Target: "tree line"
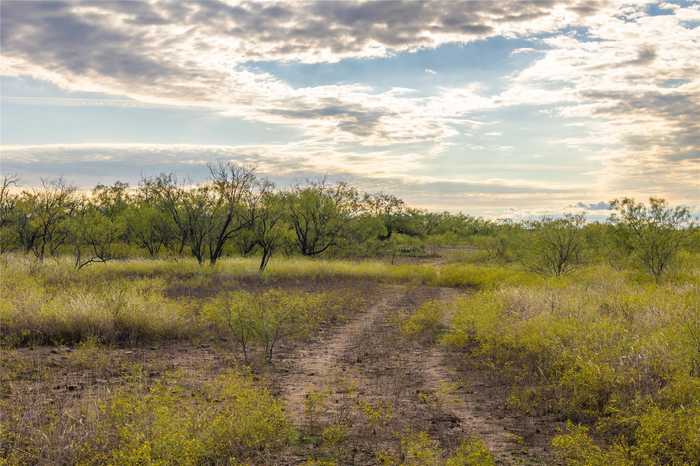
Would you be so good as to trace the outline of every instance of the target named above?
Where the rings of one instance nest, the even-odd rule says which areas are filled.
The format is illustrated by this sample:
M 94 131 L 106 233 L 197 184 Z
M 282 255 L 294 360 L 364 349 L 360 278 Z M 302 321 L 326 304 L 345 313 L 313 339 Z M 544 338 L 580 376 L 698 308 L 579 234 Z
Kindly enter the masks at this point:
M 60 179 L 42 182 L 38 187 L 19 190 L 17 177 L 5 176 L 0 182 L 0 253 L 19 250 L 40 260 L 70 253 L 78 270 L 93 263 L 134 256 L 194 257 L 200 264 L 213 264 L 226 255 L 260 255 L 259 271 L 264 271 L 273 255 L 282 251 L 285 255 L 360 257 L 402 254 L 422 254 L 431 246 L 466 242 L 487 252 L 492 259 L 500 261 L 519 261 L 536 270 L 555 275 L 566 273 L 593 256 L 623 263 L 632 258 L 658 280 L 669 268 L 682 248 L 697 242 L 697 231 L 687 207 L 671 207 L 663 199 L 651 199 L 647 205 L 627 198 L 610 202 L 614 214 L 605 222 L 587 222 L 584 216 L 570 214 L 557 218 L 544 218 L 519 222 L 486 220 L 461 214 L 439 213 L 410 208 L 399 197 L 384 193 L 364 193 L 349 184 L 311 181 L 286 189 L 279 189 L 252 169 L 229 162 L 209 165 L 209 179 L 194 186 L 171 174 L 143 178 L 135 188 L 120 182 L 109 185 L 98 185 L 88 194 Z
M 209 180 L 192 187 L 172 173 L 143 178 L 136 188 L 120 181 L 110 185 L 98 185 L 89 193 L 83 193 L 62 179 L 43 181 L 39 187 L 19 190 L 17 177 L 4 177 L 0 189 L 0 252 L 19 251 L 34 255 L 39 260 L 62 254 L 72 254 L 78 270 L 90 264 L 133 255 L 162 256 L 192 256 L 200 263 L 214 264 L 225 255 L 261 255 L 260 270 L 264 270 L 273 254 L 279 251 L 306 256 L 331 255 L 377 255 L 397 246 L 396 237 L 411 238 L 484 232 L 493 227 L 490 222 L 468 216 L 427 212 L 407 207 L 403 200 L 387 193 L 362 193 L 349 184 L 313 180 L 286 190 L 277 189 L 268 179 L 257 176 L 254 170 L 231 163 L 209 165 Z

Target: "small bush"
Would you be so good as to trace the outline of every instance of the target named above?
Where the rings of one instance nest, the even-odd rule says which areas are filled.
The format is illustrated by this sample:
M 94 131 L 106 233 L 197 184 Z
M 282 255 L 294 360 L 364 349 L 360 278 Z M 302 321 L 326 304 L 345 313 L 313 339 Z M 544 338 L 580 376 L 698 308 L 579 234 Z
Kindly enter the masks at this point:
M 556 444 L 572 464 L 697 464 L 697 410 L 700 405 L 700 337 L 700 288 L 692 282 L 658 284 L 648 281 L 639 283 L 630 275 L 602 266 L 575 272 L 564 278 L 552 278 L 537 286 L 508 286 L 479 292 L 459 301 L 449 329 L 441 339 L 444 344 L 467 349 L 473 358 L 496 369 L 513 387 L 509 403 L 527 412 L 546 410 L 595 427 L 595 434 L 605 441 L 599 446 L 580 428 L 558 438 Z
M 213 300 L 203 307 L 203 318 L 221 331 L 231 336 L 240 348 L 244 361 L 248 362 L 250 349 L 255 346 L 262 346 L 266 361 L 271 363 L 275 348 L 284 341 L 302 339 L 319 326 L 321 322 L 339 319 L 339 306 L 351 307 L 359 301 L 340 292 L 332 294 L 296 292 L 271 289 L 260 293 L 242 291 L 231 293 Z
M 377 458 L 379 464 L 390 466 L 495 466 L 495 459 L 482 440 L 475 437 L 466 438 L 453 453 L 445 458 L 445 453 L 440 447 L 438 442 L 425 432 L 407 432 L 398 436 L 399 448 L 397 452 L 381 451 Z
M 107 285 L 95 285 L 91 289 L 78 285 L 55 287 L 44 284 L 35 278 L 20 275 L 1 282 L 1 294 L 4 299 L 0 307 L 0 338 L 3 343 L 14 345 L 39 344 L 69 344 L 91 339 L 114 343 L 128 342 L 132 343 L 182 337 L 193 332 L 192 318 L 182 304 L 165 298 L 163 290 L 163 282 L 159 280 L 146 280 L 116 281 Z
M 444 325 L 443 321 L 444 317 L 446 303 L 438 301 L 428 301 L 423 304 L 405 320 L 401 324 L 401 332 L 408 337 L 419 337 L 430 341 L 434 341 L 443 329 Z
M 494 457 L 484 442 L 480 438 L 473 437 L 465 440 L 461 443 L 459 447 L 445 462 L 445 466 L 495 466 L 496 464 Z
M 162 464 L 167 465 L 238 464 L 253 460 L 264 462 L 265 455 L 283 446 L 293 439 L 294 431 L 285 416 L 282 405 L 265 390 L 254 386 L 250 377 L 232 372 L 228 372 L 194 390 L 177 381 L 160 383 L 149 389 L 145 395 L 128 391 L 120 392 L 101 406 L 99 432 L 85 447 L 83 455 L 87 464 Z

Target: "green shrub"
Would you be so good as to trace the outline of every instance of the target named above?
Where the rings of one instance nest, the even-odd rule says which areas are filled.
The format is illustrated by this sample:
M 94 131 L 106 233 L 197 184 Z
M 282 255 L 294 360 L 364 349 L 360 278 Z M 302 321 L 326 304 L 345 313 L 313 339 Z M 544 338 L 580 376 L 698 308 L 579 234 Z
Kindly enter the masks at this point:
M 697 445 L 697 408 L 700 402 L 700 287 L 687 281 L 657 285 L 647 279 L 640 283 L 631 275 L 600 266 L 577 271 L 564 278 L 547 280 L 536 286 L 506 286 L 479 292 L 459 301 L 449 329 L 442 338 L 444 344 L 468 349 L 473 356 L 497 369 L 514 386 L 510 400 L 512 405 L 529 412 L 538 409 L 554 411 L 576 421 L 595 425 L 597 434 L 607 441 L 610 448 L 600 447 L 581 428 L 561 436 L 554 442 L 571 464 L 694 464 L 699 460 L 693 445 Z
M 420 307 L 401 323 L 400 329 L 403 334 L 408 337 L 420 337 L 432 341 L 437 337 L 442 330 L 444 326 L 445 302 L 437 301 L 428 301 L 420 305 Z
M 638 418 L 639 426 L 634 435 L 635 440 L 632 449 L 632 457 L 637 464 L 647 465 L 666 464 L 677 465 L 700 464 L 700 404 L 697 398 L 695 405 L 672 410 L 652 407 Z
M 204 306 L 202 317 L 217 328 L 233 337 L 240 349 L 245 362 L 248 362 L 250 348 L 257 345 L 262 347 L 267 361 L 272 362 L 274 350 L 282 341 L 304 338 L 322 322 L 339 317 L 338 305 L 350 306 L 357 301 L 340 292 L 331 295 L 323 293 L 309 293 L 271 289 L 258 293 L 240 291 L 231 293 L 213 300 Z
M 567 433 L 556 436 L 552 443 L 559 458 L 569 466 L 585 466 L 629 465 L 650 466 L 663 464 L 674 465 L 683 465 L 700 464 L 700 406 L 671 410 L 650 406 L 634 420 L 637 426 L 632 439 L 618 438 L 611 446 L 604 448 L 597 445 L 589 435 L 589 428 L 567 424 Z
M 462 442 L 457 450 L 445 461 L 444 466 L 495 466 L 496 464 L 494 457 L 486 445 L 481 439 L 474 437 L 466 439 Z
M 558 457 L 566 464 L 570 466 L 603 466 L 607 464 L 606 456 L 601 448 L 596 445 L 588 433 L 589 429 L 584 426 L 578 426 L 568 422 L 567 426 L 568 432 L 557 436 L 553 439 L 552 444 Z M 620 463 L 621 466 L 628 463 Z
M 160 464 L 167 465 L 238 464 L 251 460 L 264 461 L 265 455 L 285 445 L 294 438 L 294 432 L 284 413 L 282 405 L 265 390 L 254 386 L 250 377 L 228 371 L 197 389 L 192 389 L 178 380 L 160 383 L 150 388 L 146 394 L 130 391 L 121 391 L 101 407 L 100 414 L 99 432 L 92 441 L 87 443 L 83 451 L 84 464 Z
M 397 452 L 381 451 L 377 458 L 379 464 L 390 466 L 495 466 L 496 462 L 492 454 L 481 439 L 474 437 L 466 438 L 453 453 L 445 458 L 445 453 L 440 447 L 438 442 L 425 432 L 407 432 L 398 436 L 399 448 Z

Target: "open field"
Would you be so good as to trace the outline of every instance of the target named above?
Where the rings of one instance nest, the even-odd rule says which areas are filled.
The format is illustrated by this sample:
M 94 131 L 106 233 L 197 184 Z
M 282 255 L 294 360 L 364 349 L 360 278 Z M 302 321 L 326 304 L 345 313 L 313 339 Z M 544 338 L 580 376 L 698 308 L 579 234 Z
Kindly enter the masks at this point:
M 618 465 L 700 464 L 700 233 L 688 208 L 652 198 L 647 205 L 627 198 L 611 202 L 608 222 L 588 222 L 582 213 L 513 222 L 415 210 L 392 195 L 363 193 L 348 184 L 312 183 L 283 192 L 236 164 L 210 166 L 212 180 L 194 187 L 182 186 L 172 174 L 144 180 L 135 191 L 124 184 L 98 187 L 87 197 L 61 181 L 17 194 L 9 190 L 16 180 L 5 178 L 0 195 L 0 466 L 72 464 L 148 465 L 257 464 L 456 466 L 506 464 Z
M 604 265 L 585 266 L 561 277 L 546 277 L 515 266 L 438 260 L 392 265 L 388 262 L 279 259 L 261 276 L 253 259 L 224 259 L 213 267 L 201 267 L 193 261 L 133 260 L 103 264 L 79 271 L 61 260 L 40 264 L 17 255 L 2 258 L 2 355 L 0 457 L 5 464 L 511 464 L 693 464 L 700 456 L 700 269 L 696 256 L 686 256 L 684 269 L 659 283 L 633 270 L 617 270 Z
M 700 466 L 700 0 L 109 0 L 0 0 L 0 466 Z

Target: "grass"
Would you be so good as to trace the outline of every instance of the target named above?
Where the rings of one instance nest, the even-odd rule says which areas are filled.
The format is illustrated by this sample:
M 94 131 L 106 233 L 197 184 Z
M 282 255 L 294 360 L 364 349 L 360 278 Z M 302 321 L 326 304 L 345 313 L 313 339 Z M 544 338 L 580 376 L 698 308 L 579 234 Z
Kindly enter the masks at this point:
M 451 263 L 440 265 L 424 263 L 394 265 L 379 261 L 319 260 L 299 258 L 277 259 L 262 276 L 258 274 L 256 259 L 226 258 L 213 267 L 199 265 L 193 260 L 166 261 L 136 259 L 99 264 L 77 272 L 67 259 L 50 260 L 42 264 L 24 256 L 8 255 L 0 260 L 0 343 L 15 346 L 35 344 L 69 344 L 92 338 L 111 343 L 142 342 L 188 338 L 201 332 L 204 322 L 198 317 L 201 303 L 171 297 L 171 291 L 179 286 L 192 290 L 210 289 L 214 293 L 237 280 L 253 281 L 264 285 L 287 281 L 305 282 L 330 281 L 341 279 L 492 290 L 514 287 L 533 289 L 564 287 L 571 283 L 594 283 L 598 276 L 641 286 L 652 286 L 651 279 L 637 272 L 616 270 L 602 266 L 588 267 L 561 278 L 549 279 L 518 266 L 493 264 Z M 696 286 L 700 281 L 700 267 L 687 266 L 666 281 L 677 286 Z M 697 256 L 686 256 L 685 264 L 698 263 Z M 609 293 L 618 295 L 618 290 L 610 288 Z
M 256 259 L 232 258 L 223 260 L 213 267 L 199 265 L 193 260 L 170 261 L 160 260 L 127 260 L 100 264 L 77 272 L 66 259 L 51 260 L 41 264 L 23 256 L 4 256 L 0 262 L 0 343 L 12 346 L 43 344 L 70 344 L 95 338 L 104 343 L 122 344 L 188 338 L 201 333 L 208 324 L 199 317 L 200 302 L 171 298 L 169 291 L 179 286 L 196 290 L 208 287 L 217 292 L 221 285 L 241 279 L 252 280 L 263 284 L 284 281 L 307 281 L 346 279 L 379 282 L 468 287 L 492 287 L 496 282 L 537 280 L 536 276 L 523 272 L 514 272 L 498 266 L 452 265 L 438 267 L 428 264 L 412 264 L 394 265 L 377 261 L 316 260 L 295 258 L 276 260 L 264 275 L 258 275 Z
M 471 355 L 493 367 L 513 386 L 511 404 L 527 412 L 544 411 L 557 413 L 575 423 L 581 423 L 594 427 L 590 432 L 575 426 L 553 443 L 568 464 L 700 464 L 700 354 L 700 285 L 696 269 L 688 269 L 659 285 L 630 271 L 618 271 L 605 266 L 593 266 L 563 278 L 544 280 L 527 285 L 506 283 L 494 288 L 485 288 L 460 302 L 443 343 L 468 350 Z M 596 438 L 607 439 L 609 447 L 600 449 L 591 439 L 591 433 Z
M 89 287 L 79 282 L 69 282 L 62 284 L 49 284 L 31 275 L 16 272 L 5 274 L 0 287 L 2 300 L 0 306 L 0 342 L 15 346 L 34 344 L 68 344 L 95 338 L 103 342 L 118 343 L 129 343 L 181 338 L 195 334 L 194 317 L 184 302 L 167 299 L 164 295 L 164 281 L 159 279 L 113 280 L 109 282 L 96 282 Z
M 296 433 L 284 412 L 282 403 L 274 398 L 267 390 L 256 385 L 250 375 L 230 370 L 209 381 L 195 382 L 176 373 L 168 374 L 156 384 L 146 386 L 138 375 L 127 385 L 103 397 L 97 405 L 85 399 L 69 413 L 43 412 L 49 422 L 9 405 L 2 406 L 5 415 L 0 433 L 0 464 L 13 465 L 45 463 L 49 460 L 66 464 L 106 464 L 135 465 L 176 464 L 180 465 L 265 463 L 273 451 L 279 450 L 294 441 Z M 13 446 L 3 452 L 3 445 Z
M 101 376 L 118 370 L 104 350 L 168 341 L 215 341 L 236 352 L 245 330 L 247 342 L 270 359 L 282 340 L 305 340 L 325 323 L 338 322 L 377 297 L 358 287 L 363 283 L 389 283 L 466 288 L 472 292 L 445 311 L 441 301 L 428 301 L 400 323 L 403 337 L 439 343 L 466 352 L 468 361 L 482 362 L 512 387 L 509 405 L 528 413 L 553 413 L 571 423 L 552 443 L 562 462 L 572 465 L 605 465 L 700 464 L 700 255 L 686 253 L 680 257 L 680 266 L 661 283 L 636 270 L 601 264 L 587 265 L 561 277 L 545 277 L 517 265 L 473 261 L 465 262 L 393 264 L 389 262 L 279 258 L 260 276 L 256 259 L 226 258 L 213 267 L 199 265 L 193 260 L 131 260 L 111 262 L 76 271 L 67 259 L 49 260 L 42 264 L 22 256 L 10 255 L 0 258 L 0 350 L 8 352 L 2 367 L 21 376 L 1 376 L 0 465 L 54 461 L 123 464 L 266 463 L 271 449 L 282 450 L 296 437 L 277 400 L 248 374 L 227 370 L 208 380 L 192 380 L 178 373 L 145 382 L 135 376 L 115 389 L 67 406 L 39 406 L 35 412 L 20 412 L 39 400 L 10 404 L 5 383 L 25 376 L 52 379 L 45 372 L 56 371 L 40 364 L 25 366 L 10 355 L 35 345 L 71 345 L 75 347 L 63 360 L 64 367 Z M 467 443 L 448 454 L 426 433 L 407 432 L 396 439 L 396 449 L 385 451 L 384 464 L 451 464 L 492 464 L 493 459 L 479 442 Z M 330 451 L 342 428 L 320 434 Z M 368 403 L 363 411 L 368 427 L 380 409 Z M 200 292 L 178 296 L 178 288 Z
M 186 299 L 170 297 L 168 291 L 174 287 L 200 288 L 217 280 L 225 283 L 235 277 L 246 276 L 246 270 L 233 260 L 217 269 L 190 268 L 191 263 L 176 264 L 157 261 L 133 261 L 105 264 L 85 272 L 72 270 L 63 262 L 48 263 L 38 268 L 30 261 L 19 260 L 3 262 L 0 290 L 0 343 L 6 346 L 51 345 L 72 344 L 93 339 L 101 343 L 122 345 L 217 336 L 217 328 L 230 327 L 220 323 L 228 309 L 243 309 L 254 317 L 255 334 L 264 342 L 271 360 L 272 346 L 288 334 L 296 336 L 307 335 L 323 323 L 342 319 L 346 313 L 363 307 L 363 299 L 337 288 L 331 293 L 309 293 L 301 291 L 271 290 L 261 294 L 242 291 L 232 294 L 217 288 L 211 298 Z M 292 262 L 284 273 L 293 276 L 299 264 Z M 303 265 L 313 273 L 323 269 L 311 269 L 309 262 Z M 259 301 L 268 303 L 261 307 L 252 305 Z M 267 285 L 268 277 L 259 279 Z M 293 330 L 290 322 L 299 323 Z M 227 329 L 235 334 L 237 329 Z M 346 267 L 345 263 L 334 266 Z
M 430 263 L 396 264 L 374 260 L 334 260 L 299 258 L 280 258 L 271 263 L 263 275 L 258 274 L 258 262 L 256 258 L 225 258 L 213 266 L 202 266 L 192 259 L 169 260 L 153 259 L 132 259 L 95 265 L 91 268 L 76 272 L 67 258 L 49 260 L 41 264 L 26 256 L 6 255 L 0 259 L 0 272 L 7 277 L 17 274 L 29 276 L 46 284 L 59 286 L 71 282 L 101 282 L 124 278 L 151 278 L 156 277 L 166 280 L 203 278 L 217 276 L 231 279 L 252 277 L 269 280 L 282 279 L 328 279 L 335 278 L 368 279 L 385 282 L 421 284 L 437 286 L 472 287 L 486 287 L 504 283 L 533 283 L 539 281 L 539 275 L 511 266 L 463 263 L 440 265 Z

